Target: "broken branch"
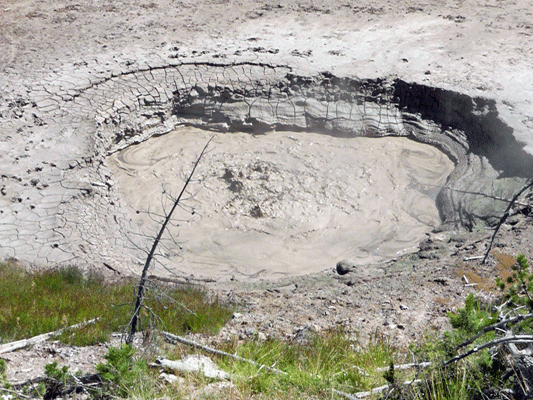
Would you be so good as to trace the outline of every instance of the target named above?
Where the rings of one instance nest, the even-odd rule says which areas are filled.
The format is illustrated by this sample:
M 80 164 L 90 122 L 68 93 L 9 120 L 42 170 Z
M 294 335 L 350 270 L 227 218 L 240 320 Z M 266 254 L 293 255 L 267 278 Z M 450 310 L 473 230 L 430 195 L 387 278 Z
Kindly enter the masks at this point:
M 53 337 L 61 334 L 67 330 L 77 329 L 96 322 L 101 318 L 95 318 L 95 319 L 66 327 L 55 331 L 39 335 L 33 337 L 28 339 L 24 339 L 17 341 L 11 342 L 0 346 L 0 354 L 11 352 L 27 346 L 32 345 L 43 342 Z
M 193 166 L 193 167 L 186 180 L 179 195 L 176 199 L 171 209 L 165 218 L 158 233 L 153 242 L 151 250 L 148 254 L 144 265 L 139 283 L 136 301 L 132 317 L 129 324 L 130 328 L 126 338 L 126 343 L 131 344 L 135 335 L 139 318 L 139 314 L 144 300 L 145 292 L 145 285 L 147 278 L 147 274 L 159 244 L 168 224 L 169 224 L 175 210 L 179 205 L 181 199 L 193 177 L 195 171 L 207 149 L 214 137 L 213 135 L 208 141 L 201 152 Z
M 486 348 L 491 348 L 502 344 L 517 343 L 533 343 L 533 335 L 513 335 L 500 338 L 496 339 L 475 347 L 468 351 L 452 358 L 448 360 L 443 363 L 444 366 L 460 360 L 470 355 L 478 352 Z
M 485 254 L 482 261 L 482 264 L 486 264 L 487 259 L 489 254 L 491 250 L 496 236 L 500 228 L 508 217 L 511 209 L 520 196 L 529 188 L 533 187 L 533 179 L 530 179 L 515 195 L 509 203 L 492 236 Z
M 167 332 L 161 331 L 161 334 L 166 337 L 177 342 L 193 347 L 200 349 L 212 354 L 233 358 L 233 359 L 251 364 L 259 368 L 265 368 L 275 373 L 280 374 L 287 375 L 287 373 L 278 369 L 264 365 L 259 364 L 252 360 L 248 359 L 235 355 L 222 351 L 212 348 Z
M 518 322 L 526 319 L 533 318 L 533 312 L 528 314 L 521 314 L 511 318 L 503 320 L 495 324 L 486 327 L 479 331 L 477 335 L 457 345 L 457 349 L 464 347 L 474 342 L 474 341 L 485 333 L 504 327 L 508 324 Z

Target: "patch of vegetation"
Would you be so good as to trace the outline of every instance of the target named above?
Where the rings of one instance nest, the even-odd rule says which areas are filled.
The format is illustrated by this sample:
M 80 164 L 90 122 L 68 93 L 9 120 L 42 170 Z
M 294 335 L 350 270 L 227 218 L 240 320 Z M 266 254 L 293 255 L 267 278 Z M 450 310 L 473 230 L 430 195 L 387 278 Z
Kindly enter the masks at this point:
M 219 360 L 220 365 L 235 376 L 234 380 L 241 392 L 266 398 L 317 398 L 331 398 L 333 389 L 349 392 L 354 392 L 366 389 L 383 381 L 381 373 L 369 374 L 365 371 L 373 371 L 378 367 L 386 366 L 395 356 L 397 352 L 383 337 L 376 337 L 364 348 L 356 341 L 349 339 L 341 329 L 319 334 L 311 333 L 304 339 L 296 343 L 288 343 L 282 340 L 271 339 L 264 342 L 254 341 L 243 343 L 234 342 L 227 344 L 225 351 L 257 362 L 261 367 L 225 358 Z M 265 367 L 271 367 L 286 372 L 286 375 L 273 372 Z M 294 397 L 287 395 L 292 393 Z
M 45 375 L 50 378 L 56 380 L 64 385 L 68 383 L 73 379 L 70 375 L 69 371 L 69 367 L 65 365 L 66 366 L 59 367 L 56 361 L 45 365 Z
M 529 274 L 529 265 L 524 255 L 520 254 L 517 258 L 515 264 L 511 267 L 512 273 L 506 278 L 504 282 L 501 278 L 497 278 L 496 283 L 498 287 L 504 292 L 504 301 L 508 301 L 511 307 L 525 307 L 532 311 L 533 311 L 533 273 Z
M 149 375 L 147 362 L 141 358 L 133 359 L 136 351 L 131 345 L 123 344 L 120 348 L 110 347 L 104 357 L 107 363 L 99 363 L 96 368 L 103 380 L 110 384 L 110 392 L 121 397 L 126 397 L 134 391 L 138 391 Z
M 406 353 L 390 345 L 385 337 L 377 335 L 364 346 L 339 329 L 322 333 L 304 332 L 291 342 L 273 339 L 242 342 L 235 340 L 225 344 L 221 350 L 254 361 L 256 365 L 219 355 L 218 365 L 232 374 L 231 399 L 298 399 L 303 398 L 332 399 L 386 385 L 380 395 L 382 399 L 455 400 L 498 398 L 516 393 L 518 398 L 529 398 L 522 388 L 529 384 L 523 373 L 517 373 L 505 351 L 496 341 L 502 338 L 531 332 L 533 305 L 531 298 L 533 275 L 524 256 L 518 255 L 505 280 L 497 279 L 497 285 L 503 294 L 499 303 L 485 302 L 471 294 L 465 300 L 464 306 L 448 316 L 453 329 L 439 337 L 430 337 L 410 349 L 409 360 L 432 361 L 429 369 L 396 369 L 407 357 Z M 57 315 L 67 315 L 65 323 L 74 323 L 62 303 L 69 305 L 78 297 L 84 298 L 78 307 L 97 306 L 78 292 L 90 287 L 93 296 L 105 292 L 125 293 L 123 299 L 116 294 L 112 298 L 116 306 L 107 306 L 117 316 L 120 310 L 123 327 L 130 315 L 134 285 L 130 282 L 108 287 L 99 276 L 83 275 L 78 269 L 70 268 L 40 273 L 28 273 L 11 264 L 4 264 L 1 273 L 16 280 L 18 288 L 22 299 L 35 301 L 27 312 L 41 304 L 35 293 L 48 296 L 42 303 L 57 301 Z M 97 371 L 106 383 L 95 396 L 99 398 L 118 397 L 147 398 L 161 397 L 180 398 L 194 392 L 197 398 L 228 398 L 226 391 L 203 395 L 200 389 L 209 386 L 209 379 L 188 373 L 180 385 L 162 385 L 157 376 L 158 372 L 149 368 L 146 358 L 136 356 L 135 349 L 125 344 L 118 348 L 111 347 L 105 357 L 106 362 L 97 365 Z M 146 327 L 156 314 L 163 329 L 180 334 L 189 331 L 215 332 L 229 317 L 232 312 L 215 301 L 207 301 L 206 294 L 192 288 L 176 288 L 164 292 L 150 285 L 141 318 Z M 46 375 L 63 384 L 73 381 L 68 369 L 53 363 L 46 366 Z M 5 300 L 1 303 L 0 319 L 15 313 L 5 307 Z M 98 311 L 105 321 L 105 306 Z M 92 318 L 98 314 L 87 314 L 84 318 Z M 103 298 L 102 304 L 110 303 L 110 299 Z M 118 307 L 128 302 L 129 307 Z M 65 336 L 71 339 L 72 331 Z M 405 386 L 405 381 L 415 382 Z
M 433 366 L 424 376 L 419 386 L 410 389 L 409 396 L 401 397 L 407 399 L 429 399 L 433 400 L 450 399 L 526 398 L 530 398 L 526 388 L 532 383 L 523 380 L 527 379 L 524 366 L 511 362 L 515 358 L 506 356 L 507 352 L 502 345 L 498 345 L 498 341 L 505 337 L 510 338 L 532 332 L 532 321 L 533 303 L 530 298 L 533 287 L 533 274 L 529 274 L 529 266 L 524 256 L 520 255 L 511 263 L 506 255 L 498 257 L 498 269 L 505 274 L 505 283 L 501 277 L 496 279 L 496 284 L 503 294 L 499 303 L 485 303 L 471 294 L 466 298 L 464 306 L 455 313 L 448 314 L 453 330 L 444 334 L 442 338 L 424 341 L 423 345 L 416 348 L 414 352 L 419 358 L 433 360 Z
M 484 350 L 473 356 L 449 365 L 442 364 L 458 354 L 460 344 L 473 337 L 482 329 L 497 321 L 497 313 L 491 306 L 483 303 L 472 294 L 468 294 L 463 308 L 458 309 L 456 313 L 448 313 L 448 317 L 452 326 L 453 330 L 445 333 L 442 337 L 429 337 L 417 346 L 412 346 L 412 351 L 417 359 L 432 361 L 432 367 L 417 376 L 421 379 L 420 383 L 403 391 L 403 397 L 394 397 L 392 398 L 435 400 L 447 399 L 462 400 L 483 398 L 483 391 L 497 382 L 503 373 L 501 362 L 492 358 L 489 350 Z M 486 336 L 472 342 L 472 346 L 494 338 L 495 332 L 489 332 Z
M 90 272 L 85 274 L 79 269 L 73 266 L 38 272 L 29 272 L 12 262 L 0 263 L 0 343 L 26 338 L 53 331 L 96 318 L 100 318 L 97 322 L 78 329 L 67 330 L 58 337 L 61 341 L 80 346 L 89 345 L 106 341 L 111 333 L 123 330 L 131 317 L 134 283 L 128 279 L 108 285 L 100 274 Z M 152 284 L 147 291 L 146 307 L 141 312 L 141 329 L 146 329 L 157 322 L 161 328 L 177 334 L 188 332 L 214 333 L 232 316 L 232 309 L 222 304 L 216 299 L 209 300 L 204 291 L 190 287 L 159 288 Z
M 516 262 L 516 257 L 508 254 L 495 251 L 493 251 L 492 254 L 497 260 L 496 271 L 496 276 L 501 280 L 505 282 L 512 273 L 512 268 Z M 497 288 L 496 284 L 494 288 Z

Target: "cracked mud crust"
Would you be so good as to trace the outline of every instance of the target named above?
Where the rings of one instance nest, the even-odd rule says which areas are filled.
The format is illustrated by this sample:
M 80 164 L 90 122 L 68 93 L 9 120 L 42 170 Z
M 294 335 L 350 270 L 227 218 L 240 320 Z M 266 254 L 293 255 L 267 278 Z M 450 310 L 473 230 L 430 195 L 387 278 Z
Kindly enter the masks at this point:
M 482 224 L 493 220 L 506 206 L 495 198 L 508 198 L 531 172 L 533 145 L 532 4 L 525 0 L 505 4 L 495 1 L 443 1 L 418 2 L 350 1 L 333 4 L 323 1 L 250 2 L 188 1 L 135 1 L 93 2 L 83 1 L 15 1 L 0 5 L 0 40 L 4 48 L 0 55 L 0 257 L 13 257 L 40 267 L 57 263 L 72 263 L 138 275 L 143 257 L 132 250 L 127 233 L 133 226 L 112 172 L 103 161 L 110 154 L 185 124 L 222 131 L 245 130 L 263 133 L 271 129 L 322 130 L 342 136 L 405 136 L 436 146 L 456 162 L 448 190 L 440 193 L 436 201 L 448 231 L 429 237 L 418 253 L 390 262 L 366 266 L 340 278 L 333 271 L 337 259 L 331 261 L 331 271 L 274 282 L 247 283 L 230 281 L 209 283 L 211 289 L 242 306 L 240 313 L 214 340 L 223 340 L 229 336 L 250 337 L 259 333 L 290 338 L 307 329 L 318 331 L 340 325 L 363 340 L 378 329 L 400 345 L 418 338 L 428 329 L 446 327 L 445 311 L 457 307 L 470 289 L 460 280 L 464 270 L 473 271 L 483 280 L 493 279 L 496 261 L 484 267 L 463 258 L 482 255 L 490 233 Z M 498 235 L 496 250 L 513 256 L 520 252 L 533 256 L 531 216 L 516 217 Z M 7 373 L 21 372 L 21 380 L 39 373 L 29 367 L 39 355 L 31 351 L 14 354 Z M 475 234 L 464 234 L 463 227 L 476 230 Z M 44 350 L 47 360 L 58 356 Z

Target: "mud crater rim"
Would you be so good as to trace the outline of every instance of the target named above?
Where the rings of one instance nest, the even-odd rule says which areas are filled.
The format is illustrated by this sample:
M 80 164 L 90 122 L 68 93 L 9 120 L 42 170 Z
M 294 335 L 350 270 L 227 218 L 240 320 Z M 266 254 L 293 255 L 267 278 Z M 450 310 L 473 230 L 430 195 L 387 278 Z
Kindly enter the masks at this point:
M 33 155 L 13 161 L 28 173 L 26 182 L 11 179 L 6 186 L 4 200 L 12 198 L 25 199 L 19 203 L 5 203 L 9 214 L 2 230 L 2 255 L 41 265 L 76 262 L 85 265 L 106 265 L 116 270 L 136 273 L 144 255 L 131 248 L 129 238 L 132 234 L 127 207 L 122 200 L 112 172 L 105 166 L 105 157 L 129 146 L 165 134 L 183 125 L 221 132 L 243 132 L 262 133 L 272 131 L 316 132 L 340 139 L 393 136 L 407 138 L 437 148 L 454 161 L 455 167 L 436 199 L 443 230 L 474 229 L 477 225 L 490 224 L 501 215 L 501 205 L 496 198 L 509 198 L 533 170 L 532 158 L 515 139 L 512 130 L 499 115 L 497 101 L 393 78 L 369 79 L 336 76 L 330 73 L 297 75 L 290 66 L 248 62 L 232 63 L 160 61 L 155 66 L 113 73 L 103 73 L 88 80 L 56 87 L 43 82 L 30 96 L 26 108 L 38 107 L 39 122 L 29 112 L 23 114 L 23 122 L 39 136 L 52 141 L 37 147 L 26 143 L 25 135 L 15 138 Z M 48 146 L 55 146 L 60 164 L 51 159 Z M 35 165 L 41 159 L 46 167 Z
M 136 103 L 110 113 L 103 113 L 99 127 L 100 146 L 109 154 L 143 142 L 154 136 L 161 136 L 181 126 L 200 128 L 218 132 L 245 132 L 257 137 L 271 131 L 317 132 L 334 138 L 379 137 L 405 137 L 417 142 L 433 146 L 453 160 L 455 167 L 435 199 L 442 223 L 437 230 L 471 229 L 496 217 L 500 211 L 492 204 L 477 205 L 478 196 L 489 198 L 512 192 L 520 182 L 515 176 L 527 176 L 531 171 L 527 166 L 533 166 L 532 158 L 512 136 L 512 131 L 499 116 L 495 100 L 478 97 L 472 97 L 456 92 L 395 79 L 364 79 L 336 77 L 329 72 L 312 76 L 298 76 L 288 67 L 248 63 L 234 64 L 194 63 L 149 70 L 150 80 L 145 72 L 139 72 L 141 78 L 150 82 L 154 89 L 141 96 L 137 95 Z M 116 77 L 107 82 L 112 89 L 114 85 L 120 88 L 123 77 Z M 254 215 L 260 219 L 263 212 L 257 208 Z M 174 73 L 179 79 L 171 79 Z

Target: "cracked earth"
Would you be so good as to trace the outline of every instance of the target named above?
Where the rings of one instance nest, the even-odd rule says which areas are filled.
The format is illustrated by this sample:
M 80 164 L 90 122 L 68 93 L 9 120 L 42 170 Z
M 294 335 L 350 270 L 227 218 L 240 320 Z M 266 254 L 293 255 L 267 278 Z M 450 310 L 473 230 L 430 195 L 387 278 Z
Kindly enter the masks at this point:
M 138 274 L 144 258 L 135 248 L 144 246 L 148 240 L 124 194 L 124 188 L 107 158 L 183 126 L 208 129 L 224 136 L 230 132 L 267 133 L 287 131 L 325 133 L 338 138 L 398 136 L 436 147 L 454 163 L 454 168 L 436 199 L 442 225 L 422 233 L 419 251 L 370 263 L 363 261 L 350 273 L 340 277 L 334 270 L 340 254 L 311 272 L 293 261 L 290 266 L 299 273 L 277 279 L 245 279 L 232 269 L 220 275 L 169 263 L 154 269 L 154 274 L 168 276 L 165 271 L 184 267 L 174 278 L 205 284 L 227 299 L 241 304 L 244 310 L 213 341 L 236 335 L 244 337 L 261 334 L 291 338 L 307 328 L 319 331 L 340 325 L 363 339 L 378 329 L 400 345 L 418 338 L 428 329 L 445 327 L 445 311 L 457 306 L 473 286 L 465 286 L 458 272 L 468 268 L 487 281 L 494 277 L 496 261 L 482 266 L 463 258 L 482 255 L 494 223 L 507 204 L 500 198 L 509 198 L 532 173 L 533 136 L 532 5 L 524 0 L 503 4 L 497 1 L 362 1 L 331 4 L 320 1 L 255 2 L 177 1 L 52 2 L 14 1 L 0 5 L 0 38 L 3 48 L 0 59 L 0 256 L 40 268 L 69 263 L 100 269 L 108 274 Z M 505 227 L 496 242 L 498 251 L 513 255 L 520 251 L 532 257 L 532 221 L 524 205 Z M 27 370 L 20 360 L 10 362 L 12 372 Z M 273 209 L 273 202 L 264 201 L 265 211 L 255 209 L 256 216 Z M 35 354 L 18 354 L 28 362 Z M 232 166 L 232 174 L 247 166 Z

